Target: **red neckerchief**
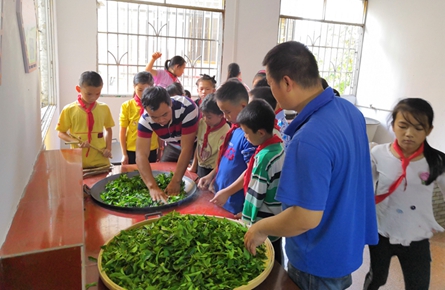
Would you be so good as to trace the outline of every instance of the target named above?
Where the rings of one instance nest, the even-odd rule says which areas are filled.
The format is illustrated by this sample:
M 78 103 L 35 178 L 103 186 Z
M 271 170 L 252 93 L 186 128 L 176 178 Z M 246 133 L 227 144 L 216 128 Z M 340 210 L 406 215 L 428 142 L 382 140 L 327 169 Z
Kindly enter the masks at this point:
M 417 157 L 423 153 L 424 149 L 424 145 L 422 142 L 422 144 L 413 154 L 408 157 L 405 157 L 399 145 L 397 140 L 395 140 L 392 145 L 394 150 L 395 150 L 400 157 L 402 165 L 402 169 L 403 171 L 400 177 L 389 187 L 389 191 L 387 193 L 380 195 L 376 195 L 375 198 L 375 203 L 377 204 L 384 200 L 387 197 L 393 193 L 398 186 L 399 186 L 403 179 L 405 179 L 405 190 L 407 185 L 406 176 L 406 169 L 409 164 L 411 160 Z
M 281 138 L 280 139 L 277 135 L 273 135 L 273 137 L 272 137 L 267 140 L 262 144 L 257 147 L 254 153 L 251 157 L 244 177 L 244 181 L 243 185 L 244 189 L 244 194 L 246 195 L 248 190 L 248 186 L 250 182 L 254 163 L 254 159 L 255 157 L 261 150 L 270 145 L 283 142 Z
M 284 109 L 280 108 L 275 111 L 275 115 L 279 113 Z
M 91 112 L 94 107 L 96 102 L 91 103 L 88 109 L 86 105 L 83 101 L 80 94 L 79 96 L 78 94 L 78 102 L 83 109 L 84 109 L 87 114 L 88 120 L 87 118 L 88 136 L 88 142 L 91 143 L 91 136 L 93 128 L 94 122 L 94 118 L 92 112 Z M 90 148 L 88 148 L 86 155 L 86 157 L 88 157 L 89 151 Z
M 278 124 L 278 120 L 276 119 L 274 119 L 274 129 L 278 130 L 279 132 L 281 128 L 280 128 Z
M 222 157 L 227 149 L 232 135 L 235 130 L 240 127 L 238 124 L 232 124 L 231 128 L 230 129 L 227 133 L 224 140 L 223 144 L 221 145 L 218 157 L 218 162 L 217 160 L 218 167 Z
M 176 75 L 174 75 L 174 74 L 167 70 L 167 72 L 173 81 L 174 82 L 179 82 L 179 81 Z
M 137 104 L 140 108 L 140 114 L 141 116 L 144 112 L 144 108 L 142 104 L 141 99 L 135 94 L 134 94 L 133 98 Z
M 207 147 L 208 143 L 208 137 L 210 133 L 215 131 L 219 129 L 225 125 L 226 123 L 226 119 L 224 118 L 222 118 L 219 124 L 213 127 L 211 127 L 207 125 L 205 135 L 204 133 L 203 145 L 202 143 L 201 153 L 202 155 L 202 151 Z

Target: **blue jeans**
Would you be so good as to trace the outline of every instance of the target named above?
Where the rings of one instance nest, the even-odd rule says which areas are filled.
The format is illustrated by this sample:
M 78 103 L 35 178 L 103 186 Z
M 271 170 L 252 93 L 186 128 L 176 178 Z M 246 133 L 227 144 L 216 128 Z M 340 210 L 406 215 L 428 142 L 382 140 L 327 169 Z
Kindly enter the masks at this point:
M 325 278 L 313 275 L 297 270 L 289 261 L 288 266 L 288 273 L 291 279 L 303 290 L 342 290 L 347 288 L 352 285 L 352 279 L 351 274 L 338 278 Z

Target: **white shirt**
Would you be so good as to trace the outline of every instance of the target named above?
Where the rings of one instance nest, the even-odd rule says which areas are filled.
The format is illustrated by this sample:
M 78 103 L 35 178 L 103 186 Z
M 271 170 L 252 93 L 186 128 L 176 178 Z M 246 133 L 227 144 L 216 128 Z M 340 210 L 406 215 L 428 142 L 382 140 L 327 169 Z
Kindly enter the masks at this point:
M 432 237 L 435 232 L 441 232 L 445 230 L 436 222 L 433 213 L 432 202 L 432 198 L 434 187 L 434 182 L 427 186 L 423 184 L 420 175 L 423 173 L 429 173 L 429 167 L 425 158 L 410 162 L 406 170 L 406 177 L 391 195 L 375 206 L 376 207 L 378 222 L 378 230 L 381 235 L 389 238 L 391 244 L 400 244 L 407 246 L 413 241 L 418 241 Z M 391 153 L 390 148 L 391 144 L 382 144 L 372 148 L 371 152 L 373 177 L 375 191 L 376 195 L 388 193 L 389 187 L 402 175 L 402 169 L 401 160 L 396 157 Z M 445 198 L 445 173 L 435 180 Z

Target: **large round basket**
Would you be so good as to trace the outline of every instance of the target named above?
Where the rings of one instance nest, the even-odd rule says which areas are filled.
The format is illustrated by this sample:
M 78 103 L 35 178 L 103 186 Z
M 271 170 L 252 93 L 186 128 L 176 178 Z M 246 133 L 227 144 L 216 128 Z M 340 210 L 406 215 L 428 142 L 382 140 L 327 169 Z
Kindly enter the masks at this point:
M 106 186 L 108 182 L 115 180 L 122 175 L 126 175 L 130 178 L 134 177 L 139 175 L 139 171 L 134 171 L 132 172 L 122 173 L 109 176 L 99 181 L 93 185 L 90 189 L 86 190 L 91 196 L 95 202 L 96 202 L 101 206 L 110 209 L 124 212 L 141 213 L 157 212 L 182 205 L 193 200 L 196 192 L 197 192 L 197 187 L 194 181 L 188 177 L 184 176 L 183 180 L 185 184 L 186 197 L 183 199 L 176 202 L 171 203 L 158 206 L 146 207 L 124 207 L 112 205 L 106 203 L 102 200 L 101 195 L 105 190 L 105 186 Z M 162 171 L 152 171 L 154 177 L 160 174 L 167 174 L 170 172 Z
M 247 290 L 252 289 L 258 286 L 265 280 L 272 270 L 274 262 L 274 249 L 269 239 L 266 239 L 265 243 L 266 249 L 266 254 L 267 258 L 264 262 L 265 264 L 265 268 L 262 273 L 255 278 L 250 281 L 247 285 L 243 285 L 234 289 L 235 290 Z M 101 249 L 98 256 L 97 263 L 100 276 L 105 285 L 111 290 L 132 290 L 130 289 L 126 289 L 119 286 L 112 281 L 103 270 L 102 265 L 102 261 L 103 249 Z M 143 221 L 135 224 L 125 230 L 128 230 L 141 227 L 147 224 L 153 223 L 159 219 L 159 217 Z M 104 244 L 107 245 L 115 238 L 113 237 Z M 242 223 L 242 222 L 235 220 L 227 219 L 237 223 Z M 216 218 L 221 218 L 220 216 Z

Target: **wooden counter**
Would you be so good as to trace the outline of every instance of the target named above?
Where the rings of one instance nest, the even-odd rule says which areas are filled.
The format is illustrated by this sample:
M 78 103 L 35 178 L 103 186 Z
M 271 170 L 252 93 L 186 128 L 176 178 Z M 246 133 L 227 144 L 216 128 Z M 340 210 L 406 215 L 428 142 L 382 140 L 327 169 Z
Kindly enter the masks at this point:
M 89 260 L 88 256 L 97 257 L 102 245 L 121 231 L 136 223 L 144 220 L 144 214 L 132 214 L 121 212 L 113 211 L 100 206 L 89 195 L 85 199 L 85 238 L 86 284 L 97 282 L 97 286 L 89 289 L 107 289 L 100 279 L 96 263 Z M 162 211 L 165 213 L 175 210 L 183 214 L 203 214 L 220 216 L 230 218 L 234 218 L 231 213 L 215 205 L 208 202 L 214 195 L 208 191 L 202 191 L 198 189 L 198 191 L 190 202 L 175 208 Z M 275 263 L 272 271 L 264 282 L 256 288 L 261 290 L 282 289 L 290 290 L 295 289 L 299 289 L 289 277 L 281 265 Z M 152 166 L 153 170 L 164 171 L 173 171 L 175 167 L 175 163 L 154 163 Z M 134 165 L 126 165 L 122 166 L 116 166 L 110 174 L 116 174 L 124 172 L 131 172 L 138 168 Z M 90 187 L 100 180 L 106 177 L 108 174 L 102 174 L 84 179 L 84 183 Z M 194 181 L 197 176 L 188 172 L 185 175 Z

